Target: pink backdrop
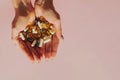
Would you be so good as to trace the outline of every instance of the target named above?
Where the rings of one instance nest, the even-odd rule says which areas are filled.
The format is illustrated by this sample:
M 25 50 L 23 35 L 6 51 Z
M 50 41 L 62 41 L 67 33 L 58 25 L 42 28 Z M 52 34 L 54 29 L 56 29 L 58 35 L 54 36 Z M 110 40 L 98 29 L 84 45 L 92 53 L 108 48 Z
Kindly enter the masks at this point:
M 118 0 L 54 0 L 54 4 L 55 4 L 57 10 L 61 15 L 62 22 L 63 32 L 65 39 L 65 40 L 61 42 L 59 49 L 58 54 L 55 59 L 46 61 L 47 60 L 41 60 L 43 61 L 39 64 L 31 64 L 28 59 L 19 49 L 14 46 L 10 36 L 11 36 L 11 22 L 14 16 L 14 11 L 12 5 L 11 0 L 1 0 L 0 5 L 0 37 L 0 80 L 120 80 L 120 1 Z

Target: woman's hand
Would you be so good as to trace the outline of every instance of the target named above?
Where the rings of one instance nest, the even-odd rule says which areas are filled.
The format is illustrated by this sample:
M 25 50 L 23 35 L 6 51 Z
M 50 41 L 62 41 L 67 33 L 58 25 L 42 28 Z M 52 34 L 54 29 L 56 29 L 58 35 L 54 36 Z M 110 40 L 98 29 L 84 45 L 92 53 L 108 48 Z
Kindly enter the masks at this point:
M 25 42 L 18 37 L 18 35 L 20 32 L 20 31 L 24 30 L 28 23 L 29 24 L 31 22 L 33 22 L 35 18 L 34 8 L 33 8 L 31 3 L 30 0 L 13 0 L 13 3 L 15 11 L 15 16 L 12 23 L 12 38 L 17 46 L 21 47 L 21 48 L 30 59 L 30 60 L 34 61 L 34 57 L 33 54 L 35 54 L 31 52 L 34 52 L 30 49 L 31 47 L 29 43 L 30 42 Z
M 50 42 L 44 45 L 46 46 L 42 47 L 44 48 L 44 51 L 43 51 L 46 58 L 53 57 L 56 55 L 59 43 L 59 41 L 62 35 L 62 31 L 61 26 L 60 16 L 56 11 L 53 4 L 53 0 L 36 0 L 35 3 L 35 13 L 37 17 L 44 16 L 48 22 L 52 23 L 53 24 L 54 24 L 56 31 L 56 33 L 54 34 L 52 39 L 51 42 Z
M 61 38 L 62 33 L 61 28 L 60 18 L 59 14 L 55 11 L 55 9 L 53 5 L 53 1 L 51 0 L 36 0 L 35 3 L 35 8 L 33 8 L 30 0 L 13 0 L 15 11 L 15 17 L 12 24 L 12 38 L 16 43 L 17 45 L 18 43 L 21 48 L 29 58 L 29 59 L 33 61 L 35 60 L 40 61 L 43 56 L 46 58 L 50 58 L 55 56 L 57 52 L 58 47 L 60 38 Z M 28 41 L 24 41 L 18 37 L 18 35 L 20 32 L 20 31 L 24 30 L 27 25 L 35 20 L 35 17 L 39 17 L 41 16 L 45 17 L 47 21 L 53 24 L 54 24 L 56 32 L 53 36 L 51 41 L 50 42 L 43 45 L 43 47 L 39 48 L 41 47 L 31 47 L 31 45 Z

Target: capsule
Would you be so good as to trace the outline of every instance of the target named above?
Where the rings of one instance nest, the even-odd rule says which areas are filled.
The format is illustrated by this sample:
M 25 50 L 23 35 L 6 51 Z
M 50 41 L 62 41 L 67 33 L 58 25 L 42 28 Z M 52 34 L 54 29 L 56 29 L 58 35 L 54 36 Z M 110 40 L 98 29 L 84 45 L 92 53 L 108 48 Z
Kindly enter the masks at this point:
M 35 26 L 34 26 L 32 30 L 33 35 L 34 34 L 37 34 L 38 33 Z
M 48 40 L 44 40 L 44 44 L 45 44 L 51 41 L 51 39 L 46 39 Z
M 53 25 L 51 25 L 49 30 L 52 35 L 55 33 L 55 29 L 54 29 Z
M 42 23 L 41 26 L 42 24 L 42 28 L 47 28 L 47 27 L 46 23 Z
M 42 47 L 43 45 L 43 39 L 40 39 L 39 42 L 39 47 Z
M 44 36 L 44 44 L 50 42 L 51 40 L 51 38 L 50 37 L 46 37 L 46 39 Z
M 34 47 L 37 41 L 35 39 L 31 45 L 33 47 Z
M 53 35 L 55 32 L 53 29 L 50 29 L 49 32 Z
M 37 22 L 39 23 L 37 23 L 40 29 L 42 29 L 42 27 L 40 21 Z
M 22 33 L 18 34 L 21 35 L 19 37 L 23 40 L 25 40 L 25 38 L 23 34 Z
M 25 33 L 28 29 L 28 27 L 24 29 L 24 31 Z

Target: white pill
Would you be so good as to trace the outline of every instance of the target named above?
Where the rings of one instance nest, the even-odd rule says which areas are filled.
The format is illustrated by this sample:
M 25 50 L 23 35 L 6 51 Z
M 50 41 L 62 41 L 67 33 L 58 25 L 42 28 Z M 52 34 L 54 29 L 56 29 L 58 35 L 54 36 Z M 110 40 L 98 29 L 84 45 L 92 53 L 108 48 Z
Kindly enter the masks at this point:
M 43 45 L 43 39 L 40 39 L 39 47 L 42 47 Z
M 50 42 L 52 40 L 49 38 L 44 40 L 44 44 Z
M 25 38 L 23 34 L 21 32 L 20 34 L 20 38 L 23 40 L 25 40 Z
M 41 30 L 42 28 L 40 21 L 39 23 L 38 21 L 38 25 Z
M 36 42 L 36 41 L 35 39 L 31 45 L 33 48 L 35 46 Z
M 25 32 L 29 29 L 27 28 L 25 28 L 24 31 Z

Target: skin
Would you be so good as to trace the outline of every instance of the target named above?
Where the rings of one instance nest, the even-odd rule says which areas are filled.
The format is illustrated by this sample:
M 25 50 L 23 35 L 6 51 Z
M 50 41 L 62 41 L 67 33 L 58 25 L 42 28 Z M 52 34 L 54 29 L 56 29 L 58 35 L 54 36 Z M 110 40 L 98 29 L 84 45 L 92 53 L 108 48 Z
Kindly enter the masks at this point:
M 34 4 L 34 8 L 32 5 L 30 0 L 13 0 L 13 4 L 15 11 L 15 16 L 12 23 L 12 38 L 16 45 L 20 47 L 31 61 L 36 61 L 34 60 L 40 61 L 42 57 L 49 58 L 54 57 L 56 55 L 60 39 L 62 35 L 62 31 L 61 26 L 60 17 L 58 13 L 56 11 L 53 5 L 53 0 L 36 0 Z M 39 16 L 44 16 L 49 22 L 54 24 L 56 32 L 53 36 L 51 41 L 48 43 L 44 44 L 42 48 L 38 47 L 31 47 L 31 45 L 28 41 L 24 41 L 19 38 L 18 36 L 19 32 L 25 29 L 26 25 L 27 25 L 32 22 L 34 21 L 35 17 L 41 17 Z

